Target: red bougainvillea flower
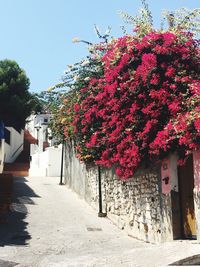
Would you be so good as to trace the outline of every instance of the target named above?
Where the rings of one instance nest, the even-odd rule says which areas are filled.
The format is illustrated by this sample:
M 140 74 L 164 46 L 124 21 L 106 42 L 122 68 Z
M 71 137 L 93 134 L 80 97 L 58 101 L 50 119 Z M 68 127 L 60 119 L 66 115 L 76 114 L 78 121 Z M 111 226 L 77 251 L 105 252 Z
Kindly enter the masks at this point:
M 106 167 L 114 167 L 117 175 L 123 179 L 131 178 L 137 168 L 145 161 L 147 162 L 164 157 L 170 152 L 178 151 L 182 156 L 186 155 L 200 143 L 200 118 L 198 114 L 200 109 L 199 54 L 199 46 L 198 41 L 192 39 L 190 34 L 182 33 L 182 38 L 175 34 L 170 32 L 161 33 L 153 32 L 142 38 L 131 36 L 125 36 L 114 41 L 108 46 L 108 50 L 102 58 L 103 74 L 101 78 L 92 78 L 87 88 L 83 88 L 80 93 L 79 105 L 74 104 L 74 119 L 73 123 L 76 132 L 77 150 L 84 162 L 93 161 Z

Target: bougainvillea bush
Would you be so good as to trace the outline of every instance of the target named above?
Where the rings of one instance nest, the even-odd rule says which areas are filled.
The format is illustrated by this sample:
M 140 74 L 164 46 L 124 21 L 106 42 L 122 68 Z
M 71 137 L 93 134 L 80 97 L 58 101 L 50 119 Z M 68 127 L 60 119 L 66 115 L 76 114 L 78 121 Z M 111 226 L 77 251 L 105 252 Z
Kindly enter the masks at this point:
M 95 78 L 97 79 L 102 76 L 103 72 L 102 63 L 101 59 L 107 46 L 106 42 L 95 45 L 90 44 L 89 49 L 89 54 L 86 59 L 82 60 L 78 62 L 73 65 L 69 65 L 62 78 L 62 82 L 51 87 L 46 91 L 41 93 L 39 98 L 42 98 L 46 104 L 48 108 L 48 112 L 52 114 L 51 120 L 49 125 L 51 129 L 53 135 L 60 143 L 63 139 L 63 134 L 66 139 L 76 139 L 74 133 L 74 117 L 75 113 L 74 106 L 81 101 L 80 92 L 81 88 L 87 87 L 91 78 Z
M 77 139 L 77 149 L 79 157 L 86 162 L 94 162 L 106 167 L 114 167 L 117 175 L 124 179 L 131 177 L 141 163 L 153 161 L 165 157 L 168 153 L 178 151 L 180 159 L 184 159 L 190 152 L 199 146 L 200 132 L 200 119 L 198 114 L 200 109 L 199 56 L 199 44 L 190 33 L 182 32 L 177 33 L 153 31 L 142 37 L 127 35 L 111 42 L 105 54 L 102 58 L 103 70 L 103 76 L 96 78 L 91 78 L 87 87 L 81 88 L 79 101 L 74 106 L 74 120 L 72 124 L 75 128 L 75 135 Z

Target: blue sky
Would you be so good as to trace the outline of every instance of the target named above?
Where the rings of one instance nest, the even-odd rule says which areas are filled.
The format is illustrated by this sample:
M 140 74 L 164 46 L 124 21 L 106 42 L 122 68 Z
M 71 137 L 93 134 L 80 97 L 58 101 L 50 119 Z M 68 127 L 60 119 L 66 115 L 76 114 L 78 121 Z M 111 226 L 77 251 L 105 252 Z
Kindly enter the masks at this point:
M 65 69 L 68 64 L 72 64 L 84 58 L 87 54 L 87 48 L 82 44 L 72 43 L 72 38 L 75 37 L 93 42 L 98 42 L 94 29 L 94 24 L 97 24 L 104 33 L 108 26 L 112 26 L 112 35 L 117 36 L 122 34 L 119 26 L 124 24 L 117 12 L 122 10 L 131 14 L 136 14 L 141 5 L 140 0 L 98 0 L 100 1 L 89 0 L 0 0 L 0 9 L 1 13 L 0 18 L 0 60 L 7 58 L 14 60 L 24 69 L 31 82 L 30 92 L 39 92 L 44 90 L 60 81 Z M 170 0 L 166 1 L 158 0 L 148 0 L 149 6 L 153 14 L 155 25 L 159 25 L 161 11 L 165 9 L 170 10 L 174 10 L 182 7 L 195 8 L 200 8 L 200 0 Z

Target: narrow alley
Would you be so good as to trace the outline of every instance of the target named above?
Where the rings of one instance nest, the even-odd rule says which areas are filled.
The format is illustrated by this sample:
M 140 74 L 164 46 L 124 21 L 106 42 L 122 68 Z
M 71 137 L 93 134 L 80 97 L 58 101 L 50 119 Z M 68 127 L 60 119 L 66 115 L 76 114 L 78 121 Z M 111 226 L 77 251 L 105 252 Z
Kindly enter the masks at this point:
M 0 266 L 5 267 L 19 266 L 22 267 L 33 267 L 38 266 L 42 267 L 59 266 L 131 266 L 164 266 L 191 255 L 199 254 L 200 246 L 196 241 L 177 241 L 158 245 L 152 244 L 148 244 L 127 236 L 124 232 L 118 229 L 111 221 L 106 218 L 98 218 L 97 213 L 91 207 L 65 186 L 59 186 L 59 178 L 38 177 L 14 178 L 14 197 L 10 212 L 6 222 L 0 226 Z

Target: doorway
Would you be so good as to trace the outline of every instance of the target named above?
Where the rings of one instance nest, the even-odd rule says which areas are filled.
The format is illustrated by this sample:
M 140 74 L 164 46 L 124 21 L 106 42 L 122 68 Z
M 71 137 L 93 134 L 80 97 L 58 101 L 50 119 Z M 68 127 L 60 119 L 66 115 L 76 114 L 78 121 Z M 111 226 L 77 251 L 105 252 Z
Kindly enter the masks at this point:
M 196 238 L 196 223 L 194 207 L 194 199 L 193 195 L 194 183 L 193 159 L 192 154 L 187 160 L 184 166 L 179 167 L 178 174 L 179 186 L 180 202 L 181 226 L 182 234 L 183 238 L 186 238 L 191 239 Z
M 171 193 L 172 201 L 172 211 L 173 225 L 174 239 L 179 238 L 192 239 L 196 239 L 196 223 L 194 207 L 194 198 L 193 196 L 194 182 L 193 159 L 192 154 L 187 160 L 184 166 L 178 166 L 178 182 L 179 192 L 176 194 Z

